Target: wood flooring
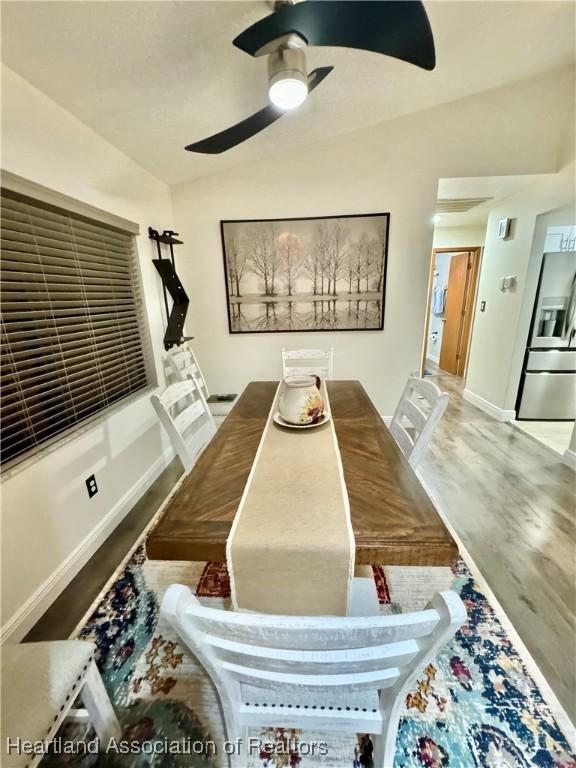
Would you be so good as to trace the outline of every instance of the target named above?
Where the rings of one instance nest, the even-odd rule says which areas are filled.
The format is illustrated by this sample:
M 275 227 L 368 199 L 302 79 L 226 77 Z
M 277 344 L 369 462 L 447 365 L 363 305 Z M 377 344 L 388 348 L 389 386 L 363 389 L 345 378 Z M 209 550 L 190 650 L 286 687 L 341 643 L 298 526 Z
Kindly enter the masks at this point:
M 571 719 L 576 721 L 576 601 L 575 578 L 576 530 L 576 473 L 561 462 L 561 457 L 508 424 L 498 422 L 461 398 L 462 381 L 427 364 L 428 369 L 436 372 L 431 379 L 453 396 L 429 449 L 419 468 L 420 475 L 472 557 Z

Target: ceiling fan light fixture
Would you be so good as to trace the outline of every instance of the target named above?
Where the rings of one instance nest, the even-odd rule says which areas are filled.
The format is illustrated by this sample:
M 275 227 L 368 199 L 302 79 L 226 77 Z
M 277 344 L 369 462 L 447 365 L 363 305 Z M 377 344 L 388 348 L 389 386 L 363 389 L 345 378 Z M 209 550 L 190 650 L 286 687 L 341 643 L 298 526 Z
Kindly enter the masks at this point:
M 269 97 L 272 104 L 284 111 L 293 109 L 301 105 L 308 96 L 308 78 L 306 72 L 306 63 L 304 51 L 299 48 L 283 48 L 271 54 L 268 59 L 269 83 Z
M 278 79 L 271 83 L 269 89 L 269 97 L 271 102 L 280 109 L 284 111 L 290 110 L 298 107 L 306 100 L 308 93 L 308 88 L 307 83 L 298 78 L 287 76 Z

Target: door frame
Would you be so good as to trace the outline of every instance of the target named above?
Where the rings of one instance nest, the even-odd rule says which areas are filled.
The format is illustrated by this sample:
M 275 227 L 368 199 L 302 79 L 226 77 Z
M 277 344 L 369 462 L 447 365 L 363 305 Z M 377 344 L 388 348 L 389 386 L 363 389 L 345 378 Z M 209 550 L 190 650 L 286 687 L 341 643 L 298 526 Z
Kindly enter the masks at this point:
M 484 247 L 480 246 L 463 246 L 459 247 L 441 247 L 435 248 L 431 250 L 426 308 L 419 376 L 424 377 L 428 344 L 428 337 L 430 322 L 430 314 L 436 257 L 438 253 L 472 253 L 472 271 L 471 278 L 473 282 L 471 288 L 470 301 L 465 309 L 470 308 L 468 338 L 465 353 L 465 366 L 461 376 L 465 382 L 469 361 L 469 355 L 475 318 L 475 311 Z

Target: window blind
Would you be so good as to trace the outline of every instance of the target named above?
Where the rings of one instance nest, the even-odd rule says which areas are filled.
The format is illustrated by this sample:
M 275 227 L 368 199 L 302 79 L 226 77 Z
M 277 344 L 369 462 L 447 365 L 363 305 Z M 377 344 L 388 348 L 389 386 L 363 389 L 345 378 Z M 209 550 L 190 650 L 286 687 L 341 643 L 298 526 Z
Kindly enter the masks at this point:
M 1 415 L 2 465 L 14 461 L 149 384 L 144 343 L 142 307 L 132 234 L 2 188 L 1 259 Z

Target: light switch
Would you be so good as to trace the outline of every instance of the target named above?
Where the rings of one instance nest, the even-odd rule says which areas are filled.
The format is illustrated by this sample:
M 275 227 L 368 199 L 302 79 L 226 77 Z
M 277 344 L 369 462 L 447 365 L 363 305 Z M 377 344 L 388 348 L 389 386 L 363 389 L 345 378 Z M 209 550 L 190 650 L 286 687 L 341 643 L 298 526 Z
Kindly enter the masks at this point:
M 511 290 L 515 288 L 517 283 L 517 278 L 514 274 L 510 276 L 507 276 L 500 278 L 500 291 L 507 291 Z

